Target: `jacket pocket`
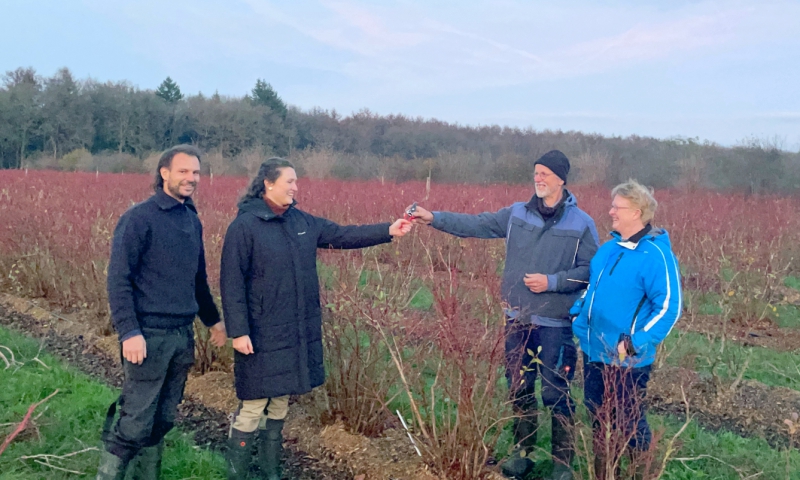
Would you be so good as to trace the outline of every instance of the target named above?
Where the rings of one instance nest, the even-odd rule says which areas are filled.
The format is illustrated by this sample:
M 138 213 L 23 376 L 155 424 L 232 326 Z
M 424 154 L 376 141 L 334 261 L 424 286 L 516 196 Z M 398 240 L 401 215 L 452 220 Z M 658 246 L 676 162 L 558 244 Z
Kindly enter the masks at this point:
M 581 233 L 571 230 L 553 229 L 552 234 L 556 244 L 551 252 L 558 252 L 558 255 L 553 257 L 560 259 L 557 271 L 564 270 L 571 268 L 576 264 L 578 251 L 580 244 Z
M 532 247 L 536 226 L 527 222 L 520 218 L 512 216 L 511 219 L 511 226 L 509 230 L 508 239 L 509 246 L 525 252 Z
M 166 376 L 169 360 L 169 356 L 165 351 L 165 338 L 161 335 L 156 335 L 152 336 L 146 335 L 145 340 L 146 356 L 141 364 L 134 364 L 123 358 L 123 369 L 125 378 L 139 382 L 150 382 L 158 380 Z
M 259 294 L 252 294 L 248 296 L 248 309 L 252 318 L 257 319 L 261 317 L 263 313 L 263 295 Z

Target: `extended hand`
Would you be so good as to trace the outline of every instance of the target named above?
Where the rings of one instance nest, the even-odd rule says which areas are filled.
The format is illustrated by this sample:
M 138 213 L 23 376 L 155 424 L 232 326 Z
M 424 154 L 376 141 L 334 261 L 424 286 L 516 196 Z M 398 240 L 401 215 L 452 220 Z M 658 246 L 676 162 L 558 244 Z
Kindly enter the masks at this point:
M 401 237 L 410 232 L 412 228 L 412 222 L 404 219 L 397 219 L 389 228 L 389 234 L 394 237 Z
M 542 274 L 526 274 L 524 278 L 524 283 L 532 292 L 537 293 L 541 293 L 547 291 L 548 283 L 547 276 Z
M 233 339 L 232 344 L 234 349 L 240 353 L 247 355 L 254 353 L 253 346 L 249 335 L 245 335 Z
M 227 340 L 227 336 L 225 326 L 223 320 L 214 325 L 210 329 L 210 340 L 213 345 L 217 347 L 221 347 L 224 346 Z
M 416 224 L 420 224 L 429 225 L 433 220 L 433 214 L 429 211 L 419 206 L 417 206 L 415 211 L 412 214 L 412 221 Z
M 122 352 L 125 359 L 134 364 L 141 364 L 147 356 L 146 349 L 146 341 L 142 335 L 137 335 L 127 339 L 122 342 Z

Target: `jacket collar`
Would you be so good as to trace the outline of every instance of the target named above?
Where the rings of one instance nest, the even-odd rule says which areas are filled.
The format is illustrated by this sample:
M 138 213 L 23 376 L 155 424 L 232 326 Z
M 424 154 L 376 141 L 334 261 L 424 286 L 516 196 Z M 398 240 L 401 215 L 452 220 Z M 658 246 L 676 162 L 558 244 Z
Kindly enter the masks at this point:
M 295 199 L 283 215 L 276 215 L 274 212 L 262 198 L 246 198 L 238 203 L 239 215 L 246 213 L 250 213 L 264 220 L 270 220 L 283 217 L 298 203 Z
M 642 239 L 648 236 L 652 238 L 661 233 L 660 229 L 654 229 L 649 222 L 645 227 L 628 239 L 622 239 L 618 231 L 611 231 L 612 236 L 617 239 L 617 243 L 621 246 L 630 250 L 635 250 Z M 652 232 L 652 235 L 647 235 Z
M 557 206 L 560 211 L 556 216 L 560 216 L 566 208 L 577 205 L 577 202 L 574 196 L 564 187 L 562 195 L 562 198 Z M 533 196 L 525 206 L 526 209 L 537 214 L 538 216 L 538 198 L 534 192 Z
M 196 208 L 191 198 L 186 198 L 184 202 L 182 203 L 176 199 L 167 194 L 162 190 L 158 190 L 154 196 L 154 200 L 159 207 L 163 210 L 169 210 L 179 205 L 184 205 L 191 210 L 197 213 Z

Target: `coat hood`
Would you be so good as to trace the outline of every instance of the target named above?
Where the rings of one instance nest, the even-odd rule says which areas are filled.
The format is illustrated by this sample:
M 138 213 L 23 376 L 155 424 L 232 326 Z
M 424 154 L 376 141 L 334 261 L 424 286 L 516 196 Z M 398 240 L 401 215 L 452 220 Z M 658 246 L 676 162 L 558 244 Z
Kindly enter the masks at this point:
M 245 213 L 251 213 L 265 220 L 269 220 L 278 217 L 263 199 L 259 198 L 248 197 L 240 201 L 237 206 L 239 210 L 237 215 L 241 215 Z M 292 203 L 289 207 L 289 209 L 293 208 L 298 203 L 294 199 Z

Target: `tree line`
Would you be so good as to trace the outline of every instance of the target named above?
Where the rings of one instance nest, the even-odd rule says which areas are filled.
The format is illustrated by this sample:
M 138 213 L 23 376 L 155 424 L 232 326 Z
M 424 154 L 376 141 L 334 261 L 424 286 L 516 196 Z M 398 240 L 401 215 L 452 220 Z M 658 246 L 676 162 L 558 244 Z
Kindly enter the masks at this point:
M 259 78 L 251 91 L 240 97 L 214 95 L 185 95 L 169 76 L 156 89 L 141 89 L 125 81 L 103 82 L 76 79 L 66 67 L 49 77 L 40 76 L 33 68 L 20 68 L 5 73 L 0 90 L 0 167 L 125 172 L 151 171 L 158 152 L 177 143 L 193 143 L 208 153 L 204 168 L 218 174 L 248 174 L 264 159 L 277 154 L 294 160 L 303 174 L 308 176 L 401 181 L 431 177 L 434 181 L 482 183 L 509 182 L 530 182 L 531 162 L 549 149 L 561 149 L 572 159 L 575 182 L 614 184 L 632 177 L 657 187 L 714 188 L 759 193 L 796 191 L 800 185 L 800 153 L 786 151 L 778 140 L 749 139 L 732 148 L 688 138 L 664 139 L 637 136 L 619 137 L 570 131 L 525 129 L 496 126 L 468 126 L 400 115 L 377 115 L 365 109 L 347 116 L 319 108 L 305 110 L 286 104 L 269 83 Z

